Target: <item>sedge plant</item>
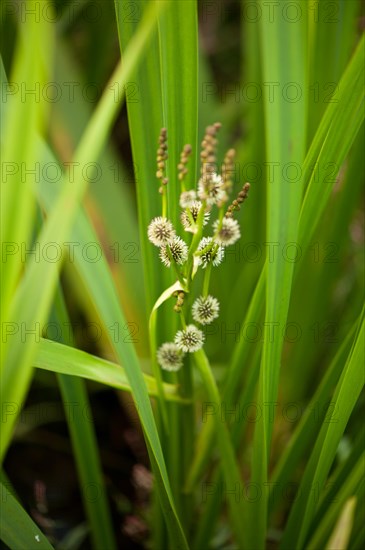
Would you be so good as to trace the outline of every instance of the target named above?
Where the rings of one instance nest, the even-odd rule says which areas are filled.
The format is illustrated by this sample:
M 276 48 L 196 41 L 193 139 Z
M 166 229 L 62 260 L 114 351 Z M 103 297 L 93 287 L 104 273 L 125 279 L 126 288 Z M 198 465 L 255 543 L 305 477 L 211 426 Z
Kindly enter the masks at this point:
M 269 7 L 266 1 L 207 3 L 188 0 L 44 3 L 28 0 L 1 3 L 1 217 L 1 494 L 0 537 L 4 547 L 16 550 L 90 547 L 97 550 L 123 547 L 126 532 L 131 542 L 150 549 L 303 549 L 364 547 L 364 360 L 363 255 L 364 47 L 362 2 L 355 0 L 278 2 Z M 19 443 L 32 450 L 40 441 L 46 457 L 68 453 L 74 464 L 82 511 L 65 535 L 45 506 L 36 509 L 28 502 L 13 466 Z M 107 390 L 117 397 L 125 418 L 134 418 L 132 437 L 145 451 L 144 467 L 140 453 L 133 483 L 144 493 L 143 506 L 121 496 L 107 466 L 123 462 L 101 444 L 93 419 L 100 419 L 92 398 Z M 37 491 L 51 503 L 55 494 L 36 483 L 26 452 L 19 459 Z M 77 328 L 80 316 L 101 335 L 92 346 Z M 55 395 L 56 412 L 48 418 L 35 418 L 34 411 Z M 89 415 L 67 415 L 70 402 Z M 91 499 L 84 488 L 97 487 L 99 498 Z M 62 436 L 54 436 L 54 421 L 63 424 Z M 97 89 L 91 102 L 86 91 Z M 92 249 L 98 252 L 92 262 L 88 253 Z M 96 6 L 96 18 L 86 11 Z

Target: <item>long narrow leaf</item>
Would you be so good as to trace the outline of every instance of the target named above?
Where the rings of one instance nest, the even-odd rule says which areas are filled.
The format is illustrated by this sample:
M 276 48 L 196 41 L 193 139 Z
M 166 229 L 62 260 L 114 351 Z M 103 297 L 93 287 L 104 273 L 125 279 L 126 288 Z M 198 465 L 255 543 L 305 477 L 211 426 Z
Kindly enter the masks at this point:
M 10 549 L 35 548 L 41 550 L 51 550 L 53 548 L 37 525 L 33 521 L 19 503 L 1 482 L 0 485 L 2 509 L 0 516 L 0 537 Z
M 33 363 L 35 367 L 49 371 L 72 376 L 76 376 L 93 381 L 128 392 L 132 392 L 132 389 L 124 368 L 116 364 L 63 344 L 42 338 L 37 353 L 36 357 Z M 187 402 L 178 395 L 175 385 L 164 383 L 164 393 L 166 399 L 182 404 Z M 154 396 L 158 395 L 156 382 L 154 378 L 144 373 L 143 376 L 149 395 Z
M 333 401 L 334 406 L 338 413 L 338 422 L 323 424 L 301 482 L 298 497 L 292 508 L 281 544 L 282 549 L 292 549 L 294 544 L 297 548 L 303 548 L 308 530 L 315 511 L 314 499 L 316 494 L 320 494 L 333 461 L 338 445 L 365 381 L 364 362 L 364 349 L 365 327 L 363 319 L 351 353 L 336 389 Z
M 306 412 L 297 426 L 288 445 L 282 454 L 271 476 L 271 482 L 282 488 L 288 483 L 291 475 L 300 458 L 320 429 L 321 423 L 326 417 L 327 412 L 326 407 L 330 400 L 333 390 L 339 379 L 358 325 L 358 320 L 349 332 L 346 338 L 332 362 L 328 368 L 322 380 L 307 407 Z M 271 512 L 278 502 L 280 491 L 272 491 L 270 498 L 270 510 Z
M 284 83 L 295 82 L 301 90 L 306 90 L 306 47 L 304 17 L 294 25 L 276 17 L 273 22 L 263 17 L 261 28 L 261 39 L 263 55 L 263 81 Z M 296 162 L 301 167 L 305 153 L 306 131 L 306 93 L 300 100 L 292 103 L 283 95 L 273 102 L 267 94 L 265 98 L 265 106 L 267 161 L 279 163 L 280 168 Z M 303 180 L 294 184 L 284 180 L 279 175 L 267 184 L 268 215 L 267 220 L 267 241 L 282 247 L 297 240 L 298 220 L 302 192 Z M 282 254 L 277 254 L 273 261 L 269 261 L 267 265 L 266 309 L 265 326 L 285 326 L 288 312 L 294 267 L 292 263 L 286 261 Z M 259 388 L 259 402 L 263 404 L 276 402 L 283 341 L 278 332 L 273 337 L 266 330 L 263 348 Z M 269 408 L 265 407 L 262 420 L 256 424 L 252 460 L 252 473 L 251 480 L 263 489 L 267 483 L 272 425 Z M 249 505 L 250 517 L 248 539 L 248 547 L 264 548 L 267 517 L 267 492 L 263 491 L 262 497 Z M 301 2 L 301 9 L 305 11 L 305 2 Z

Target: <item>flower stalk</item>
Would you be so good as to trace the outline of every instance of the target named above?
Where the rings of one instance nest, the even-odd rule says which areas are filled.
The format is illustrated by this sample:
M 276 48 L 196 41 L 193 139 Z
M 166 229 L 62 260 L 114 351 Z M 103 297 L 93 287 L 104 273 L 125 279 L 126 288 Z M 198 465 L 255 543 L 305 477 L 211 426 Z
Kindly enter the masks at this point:
M 174 272 L 177 282 L 163 293 L 157 301 L 150 318 L 150 338 L 153 368 L 159 389 L 159 402 L 164 431 L 168 438 L 170 469 L 174 481 L 173 488 L 178 508 L 191 509 L 191 495 L 184 494 L 183 487 L 188 477 L 193 454 L 194 409 L 192 405 L 182 410 L 173 406 L 167 409 L 163 393 L 163 372 L 180 384 L 180 393 L 189 399 L 193 396 L 192 365 L 198 368 L 209 398 L 218 399 L 219 393 L 207 358 L 203 349 L 206 340 L 203 328 L 218 318 L 220 307 L 218 299 L 209 293 L 212 273 L 223 261 L 226 247 L 234 244 L 241 236 L 239 224 L 233 216 L 247 196 L 249 184 L 245 185 L 230 205 L 228 200 L 234 186 L 232 181 L 234 150 L 230 149 L 224 158 L 221 174 L 217 169 L 217 135 L 221 124 L 216 123 L 207 128 L 202 142 L 200 178 L 194 189 L 188 187 L 188 161 L 193 149 L 188 144 L 183 148 L 177 168 L 181 191 L 179 202 L 181 209 L 180 217 L 181 227 L 175 227 L 167 216 L 167 199 L 168 181 L 165 175 L 168 156 L 167 131 L 164 127 L 160 132 L 156 175 L 160 183 L 159 191 L 162 196 L 162 214 L 152 219 L 147 230 L 149 241 L 158 248 L 162 264 Z M 158 307 L 171 298 L 175 300 L 173 308 L 177 315 L 179 329 L 164 342 L 157 346 L 156 316 Z M 224 426 L 219 433 L 220 444 L 226 448 L 224 469 L 226 479 L 231 480 L 239 474 L 229 434 Z M 231 511 L 236 530 L 243 537 L 240 515 L 231 501 Z M 201 289 L 195 278 L 199 269 L 203 269 L 204 275 Z M 179 431 L 184 435 L 184 445 L 181 446 Z
M 160 249 L 160 259 L 165 266 L 173 269 L 182 290 L 174 295 L 177 299 L 174 309 L 179 315 L 181 328 L 174 337 L 174 343 L 164 342 L 157 351 L 157 360 L 163 370 L 177 370 L 183 367 L 183 355 L 179 355 L 174 346 L 183 353 L 194 353 L 203 347 L 204 341 L 204 334 L 198 327 L 212 322 L 219 315 L 219 301 L 209 293 L 212 270 L 223 262 L 225 248 L 234 244 L 241 236 L 239 224 L 233 216 L 247 197 L 250 186 L 247 182 L 226 210 L 226 205 L 233 187 L 232 178 L 235 152 L 232 148 L 225 154 L 221 175 L 217 171 L 217 135 L 220 128 L 220 122 L 207 127 L 202 143 L 201 157 L 201 176 L 195 189 L 186 189 L 186 179 L 188 172 L 187 164 L 192 151 L 191 146 L 185 145 L 180 156 L 178 167 L 178 176 L 181 186 L 181 193 L 179 203 L 182 209 L 180 217 L 183 232 L 192 235 L 189 246 L 166 216 L 166 194 L 168 181 L 165 175 L 168 156 L 167 133 L 165 128 L 161 129 L 157 154 L 157 169 L 156 176 L 161 184 L 159 190 L 162 195 L 162 215 L 153 219 L 148 228 L 148 239 Z M 193 280 L 199 268 L 205 270 L 201 295 L 194 303 L 192 309 L 188 312 L 186 296 L 194 290 Z M 209 227 L 209 221 L 213 214 L 215 208 L 218 216 L 211 226 L 212 235 L 204 236 L 204 230 Z M 171 362 L 175 356 L 176 369 Z M 191 317 L 198 326 L 189 322 Z

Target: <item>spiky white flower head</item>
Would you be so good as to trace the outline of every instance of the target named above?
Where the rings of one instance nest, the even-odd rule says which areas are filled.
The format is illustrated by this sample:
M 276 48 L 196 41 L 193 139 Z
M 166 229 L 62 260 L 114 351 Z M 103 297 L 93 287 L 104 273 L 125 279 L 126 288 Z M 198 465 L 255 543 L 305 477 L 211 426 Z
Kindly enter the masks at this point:
M 219 227 L 219 220 L 215 221 L 213 225 L 213 228 L 215 232 L 215 241 L 221 245 L 226 246 L 233 245 L 241 237 L 239 224 L 236 219 L 224 217 L 222 221 L 221 228 L 217 231 Z
M 148 227 L 148 237 L 151 242 L 157 246 L 160 247 L 167 243 L 173 239 L 175 235 L 175 230 L 171 222 L 167 218 L 163 217 L 155 217 L 150 223 Z
M 220 205 L 228 200 L 228 196 L 224 188 L 224 182 L 221 176 L 215 173 L 213 173 L 210 177 L 204 176 L 199 180 L 198 185 L 198 196 L 201 200 L 205 199 L 210 206 L 214 204 Z
M 182 192 L 180 196 L 180 201 L 179 201 L 181 208 L 186 208 L 191 206 L 192 204 L 196 199 L 196 191 L 194 190 L 190 190 L 188 191 Z
M 214 266 L 218 266 L 222 262 L 224 255 L 224 248 L 220 245 L 216 244 L 212 237 L 203 237 L 198 245 L 197 252 L 205 251 L 202 254 L 198 255 L 198 265 L 201 265 L 203 269 L 206 268 L 209 263 L 212 262 Z
M 180 237 L 176 236 L 165 245 L 161 247 L 160 252 L 160 258 L 166 267 L 170 267 L 171 262 L 169 251 L 174 262 L 181 265 L 187 260 L 188 254 L 188 247 L 184 241 Z
M 182 367 L 183 363 L 183 358 L 184 354 L 182 352 L 175 343 L 169 342 L 161 345 L 157 352 L 157 360 L 162 369 L 169 371 L 178 371 Z
M 193 201 L 189 207 L 188 206 L 188 211 L 184 210 L 181 214 L 181 222 L 185 230 L 192 233 L 197 233 L 197 228 L 196 224 L 200 211 L 202 207 L 202 201 Z M 206 211 L 203 218 L 203 225 L 207 224 L 209 220 L 210 212 Z
M 177 332 L 175 338 L 175 343 L 179 349 L 185 352 L 195 352 L 199 350 L 203 346 L 204 340 L 204 336 L 203 332 L 194 325 L 192 324 L 186 326 L 186 328 Z
M 192 315 L 194 320 L 199 323 L 203 325 L 210 324 L 213 320 L 217 318 L 219 314 L 219 304 L 218 300 L 210 295 L 204 297 L 202 296 L 196 299 L 192 307 Z

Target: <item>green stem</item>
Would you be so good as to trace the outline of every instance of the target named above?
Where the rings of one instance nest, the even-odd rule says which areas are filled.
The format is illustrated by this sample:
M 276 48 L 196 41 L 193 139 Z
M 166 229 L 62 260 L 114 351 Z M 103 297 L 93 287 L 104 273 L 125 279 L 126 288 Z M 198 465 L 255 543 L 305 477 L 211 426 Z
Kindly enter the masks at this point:
M 181 436 L 182 440 L 181 457 L 181 484 L 180 488 L 182 508 L 183 512 L 181 518 L 182 518 L 184 530 L 189 540 L 189 532 L 191 528 L 194 508 L 194 499 L 192 494 L 187 494 L 183 492 L 183 486 L 193 459 L 194 450 L 195 428 L 195 412 L 193 400 L 193 391 L 192 362 L 189 354 L 184 368 L 178 374 L 178 380 L 180 384 L 181 394 L 191 400 L 192 403 L 181 409 Z
M 223 496 L 227 495 L 232 521 L 234 531 L 240 548 L 244 550 L 245 546 L 246 535 L 245 537 L 246 510 L 240 496 L 242 493 L 242 478 L 237 464 L 233 446 L 227 427 L 217 416 L 216 426 L 217 436 L 221 455 L 221 459 L 225 485 L 223 492 Z M 194 360 L 202 378 L 212 406 L 218 408 L 222 405 L 220 395 L 205 352 L 202 349 L 194 354 Z M 219 487 L 213 489 L 223 490 Z
M 86 487 L 91 484 L 97 487 L 100 492 L 96 500 L 84 498 L 84 505 L 89 525 L 92 543 L 92 547 L 96 549 L 104 546 L 111 550 L 116 549 L 117 545 L 114 535 L 111 515 L 103 473 L 93 422 L 86 422 L 80 415 L 70 418 L 70 414 L 66 414 L 76 465 L 81 487 Z M 77 403 L 80 411 L 91 410 L 85 382 L 81 378 L 61 374 L 57 374 L 57 380 L 66 412 L 68 403 Z M 56 290 L 54 310 L 50 318 L 56 326 L 70 326 L 70 321 L 60 284 Z M 73 335 L 66 334 L 62 339 L 64 343 L 74 346 Z
M 186 282 L 183 277 L 183 276 L 180 272 L 175 262 L 173 262 L 174 270 L 179 281 L 183 289 L 184 289 L 187 291 L 188 291 Z
M 199 213 L 196 224 L 197 226 L 197 231 L 194 235 L 192 241 L 190 245 L 188 257 L 188 261 L 187 278 L 188 284 L 190 284 L 194 263 L 194 254 L 198 246 L 202 236 L 203 231 L 204 217 L 205 210 L 206 206 L 206 201 L 202 201 L 202 206 Z
M 182 326 L 185 331 L 186 328 L 186 322 L 185 317 L 182 311 L 181 310 L 180 317 Z
M 174 260 L 169 246 L 167 245 L 166 247 L 167 253 L 169 257 L 171 265 L 172 265 L 178 279 L 182 287 L 182 288 L 186 289 L 186 283 L 184 280 L 183 276 L 179 270 L 179 269 L 175 261 Z
M 163 186 L 162 191 L 162 217 L 166 218 L 167 216 L 167 203 L 166 190 Z
M 167 441 L 167 448 L 164 449 L 168 452 L 167 461 L 171 486 L 178 515 L 182 523 L 184 520 L 182 510 L 182 493 L 181 489 L 182 481 L 182 468 L 181 455 L 183 442 L 181 436 L 181 425 L 180 408 L 174 404 L 169 404 L 167 405 L 170 426 L 170 430 Z M 175 373 L 170 376 L 174 379 L 175 384 L 177 381 L 177 374 Z
M 149 323 L 149 338 L 151 358 L 151 363 L 152 371 L 156 380 L 156 383 L 159 397 L 158 401 L 158 405 L 161 413 L 162 420 L 163 425 L 167 432 L 169 431 L 168 417 L 166 408 L 166 404 L 161 371 L 160 367 L 157 363 L 156 356 L 157 349 L 156 340 L 156 324 L 157 310 L 153 310 L 151 313 Z
M 209 292 L 210 276 L 211 278 L 212 263 L 209 263 L 209 264 L 206 269 L 204 277 L 203 288 L 203 297 L 207 297 Z

